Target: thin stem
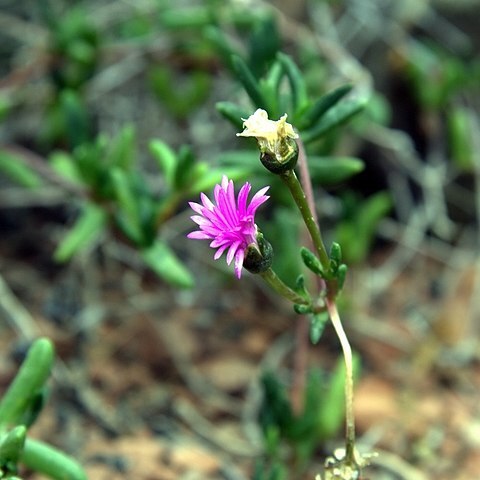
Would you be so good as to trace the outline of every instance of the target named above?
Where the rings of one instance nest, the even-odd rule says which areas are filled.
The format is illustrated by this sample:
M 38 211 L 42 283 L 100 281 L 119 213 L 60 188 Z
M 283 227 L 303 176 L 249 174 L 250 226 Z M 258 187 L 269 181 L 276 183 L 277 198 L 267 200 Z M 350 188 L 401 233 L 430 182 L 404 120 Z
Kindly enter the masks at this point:
M 301 296 L 289 287 L 278 277 L 274 271 L 271 268 L 262 273 L 258 274 L 268 283 L 270 287 L 283 297 L 287 299 L 296 304 L 308 305 L 310 301 Z
M 303 413 L 305 405 L 306 378 L 308 365 L 309 337 L 309 322 L 307 318 L 303 317 L 297 320 L 295 331 L 294 374 L 291 392 L 292 407 L 295 413 L 299 414 Z M 298 165 L 300 182 L 303 188 L 314 222 L 319 225 L 315 207 L 315 203 L 310 175 L 305 149 L 300 136 L 296 141 L 298 148 Z M 318 294 L 325 289 L 325 281 L 320 277 L 310 272 L 313 281 L 316 282 Z M 307 238 L 306 241 L 314 250 L 315 247 L 311 238 Z M 302 237 L 308 237 L 308 235 L 302 228 Z
M 345 457 L 348 462 L 354 464 L 356 463 L 355 454 L 355 423 L 353 405 L 353 365 L 352 350 L 340 319 L 335 301 L 327 297 L 326 302 L 328 311 L 333 325 L 342 347 L 345 364 L 345 397 L 346 419 L 346 453 Z
M 316 211 L 312 185 L 305 149 L 303 143 L 300 138 L 297 139 L 298 151 L 298 165 L 300 176 L 300 181 L 304 191 L 306 199 L 310 209 L 314 222 L 319 225 L 318 217 Z
M 280 177 L 289 189 L 301 213 L 307 228 L 309 232 L 318 255 L 324 269 L 328 271 L 329 262 L 329 258 L 325 248 L 319 228 L 307 201 L 304 191 L 293 170 L 290 170 L 280 175 Z

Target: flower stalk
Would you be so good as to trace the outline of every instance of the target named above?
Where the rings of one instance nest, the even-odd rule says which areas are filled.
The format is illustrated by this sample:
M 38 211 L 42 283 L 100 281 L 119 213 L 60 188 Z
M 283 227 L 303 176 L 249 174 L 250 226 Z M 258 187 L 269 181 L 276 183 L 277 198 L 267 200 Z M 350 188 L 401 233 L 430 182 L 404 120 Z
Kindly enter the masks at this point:
M 345 438 L 345 462 L 348 464 L 356 464 L 355 451 L 355 425 L 353 405 L 353 359 L 351 347 L 343 327 L 335 301 L 327 297 L 326 303 L 331 321 L 341 345 L 343 353 L 345 365 L 345 425 L 346 429 Z
M 285 184 L 289 189 L 294 200 L 300 212 L 311 237 L 323 268 L 327 272 L 329 265 L 329 257 L 325 248 L 320 230 L 310 208 L 304 191 L 294 171 L 290 170 L 280 175 L 280 177 Z
M 286 299 L 294 303 L 294 304 L 309 305 L 310 301 L 306 299 L 293 290 L 284 283 L 270 267 L 268 270 L 259 274 L 273 290 L 279 294 Z

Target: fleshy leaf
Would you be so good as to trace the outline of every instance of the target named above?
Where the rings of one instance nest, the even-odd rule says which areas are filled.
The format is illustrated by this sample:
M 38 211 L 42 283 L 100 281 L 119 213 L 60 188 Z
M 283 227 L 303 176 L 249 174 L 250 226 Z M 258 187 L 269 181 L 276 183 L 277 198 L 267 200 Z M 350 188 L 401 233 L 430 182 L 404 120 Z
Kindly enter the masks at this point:
M 250 111 L 239 106 L 231 102 L 225 101 L 216 103 L 216 108 L 219 113 L 233 124 L 237 130 L 241 130 L 243 125 L 243 119 L 248 118 L 251 113 Z
M 43 474 L 54 480 L 87 480 L 87 476 L 81 466 L 72 458 L 53 447 L 42 442 L 33 439 L 27 438 L 25 444 L 21 457 L 21 461 L 30 469 L 41 474 Z
M 175 153 L 168 144 L 156 138 L 149 143 L 149 149 L 154 159 L 155 159 L 165 178 L 166 183 L 169 188 L 173 188 L 176 168 L 178 161 Z
M 302 73 L 290 57 L 282 53 L 278 53 L 277 57 L 281 63 L 287 75 L 290 85 L 291 90 L 292 108 L 294 115 L 301 110 L 307 105 L 308 101 L 306 86 L 303 74 Z
M 102 233 L 107 223 L 107 214 L 99 207 L 93 204 L 87 204 L 74 225 L 68 232 L 55 251 L 54 255 L 55 261 L 64 262 L 68 260 L 79 251 L 88 247 L 96 241 Z
M 54 353 L 54 349 L 51 341 L 45 338 L 40 338 L 33 343 L 19 371 L 0 402 L 0 426 L 4 426 L 15 423 L 23 414 L 34 397 L 43 386 L 49 375 L 53 363 Z
M 105 163 L 108 165 L 114 165 L 126 170 L 131 167 L 135 159 L 135 128 L 131 125 L 126 125 L 111 141 L 111 147 L 106 151 Z
M 364 162 L 360 159 L 352 157 L 327 157 L 309 156 L 309 163 L 312 179 L 316 184 L 324 186 L 334 185 L 340 183 L 361 172 L 364 168 Z
M 320 261 L 317 256 L 306 247 L 302 247 L 300 252 L 303 261 L 306 267 L 316 274 L 323 277 L 324 273 L 323 268 Z
M 240 168 L 226 168 L 210 169 L 207 171 L 190 186 L 189 191 L 192 194 L 197 194 L 203 191 L 211 190 L 215 184 L 219 183 L 223 175 L 225 175 L 229 178 L 235 181 L 247 178 L 249 173 L 248 169 L 239 167 Z M 236 164 L 241 166 L 241 163 Z
M 60 151 L 56 151 L 51 154 L 49 158 L 49 162 L 53 170 L 64 178 L 75 184 L 83 184 L 83 179 L 81 174 L 78 169 L 73 157 L 65 152 Z
M 0 171 L 2 171 L 11 179 L 23 187 L 32 188 L 42 186 L 43 182 L 39 175 L 33 170 L 25 164 L 21 156 L 4 150 L 0 150 Z
M 299 120 L 299 125 L 297 126 L 301 129 L 307 129 L 317 122 L 327 111 L 338 103 L 345 95 L 351 91 L 352 85 L 348 84 L 339 87 L 329 92 L 322 96 L 307 109 Z
M 317 344 L 322 336 L 324 329 L 328 320 L 328 313 L 324 312 L 320 312 L 322 313 L 317 313 L 312 315 L 310 319 L 310 339 L 313 344 Z
M 141 256 L 149 267 L 161 278 L 173 285 L 184 288 L 192 288 L 194 285 L 193 277 L 184 265 L 175 254 L 164 242 L 157 240 L 152 246 L 142 251 Z
M 2 467 L 7 466 L 10 464 L 16 465 L 23 449 L 25 441 L 26 431 L 26 427 L 23 425 L 18 425 L 0 438 L 0 460 Z M 8 479 L 12 477 L 7 476 Z
M 138 245 L 143 244 L 144 236 L 142 229 L 142 222 L 138 192 L 136 191 L 134 183 L 134 178 L 128 173 L 118 168 L 111 169 L 111 178 L 115 196 L 119 206 L 118 216 L 122 228 L 130 239 Z
M 255 107 L 263 109 L 268 111 L 268 106 L 266 101 L 259 87 L 259 85 L 253 74 L 243 59 L 239 56 L 233 56 L 233 65 L 238 79 L 242 84 L 253 103 Z
M 369 97 L 363 95 L 350 98 L 339 103 L 330 109 L 321 117 L 319 121 L 310 128 L 304 131 L 301 136 L 305 144 L 307 144 L 318 139 L 336 127 L 344 123 L 356 114 L 360 112 L 367 104 Z

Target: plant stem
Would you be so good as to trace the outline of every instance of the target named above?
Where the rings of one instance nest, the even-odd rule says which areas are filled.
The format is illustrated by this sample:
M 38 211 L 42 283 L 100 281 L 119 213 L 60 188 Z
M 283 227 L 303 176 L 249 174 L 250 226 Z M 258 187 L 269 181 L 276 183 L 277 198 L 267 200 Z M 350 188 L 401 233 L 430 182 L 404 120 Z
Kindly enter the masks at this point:
M 355 425 L 353 405 L 353 365 L 352 350 L 340 319 L 335 301 L 327 297 L 326 302 L 327 308 L 333 325 L 342 347 L 345 364 L 345 400 L 346 422 L 346 432 L 345 436 L 346 446 L 346 451 L 345 458 L 349 464 L 356 464 L 355 453 Z
M 318 226 L 319 224 L 318 218 L 316 213 L 315 204 L 312 185 L 307 160 L 305 149 L 303 143 L 300 138 L 297 139 L 298 151 L 298 165 L 300 177 L 300 182 L 303 188 L 307 202 L 311 212 L 314 221 Z
M 285 284 L 270 267 L 269 269 L 264 272 L 258 274 L 268 283 L 270 287 L 283 297 L 292 302 L 296 304 L 308 305 L 309 301 L 297 293 Z
M 290 170 L 280 175 L 280 177 L 287 186 L 302 215 L 304 221 L 309 232 L 323 268 L 327 271 L 329 266 L 329 258 L 324 245 L 318 225 L 308 204 L 304 191 L 293 170 Z
M 303 317 L 297 321 L 295 329 L 294 373 L 291 394 L 292 408 L 295 414 L 300 415 L 303 413 L 305 406 L 306 379 L 308 366 L 309 336 L 309 322 L 307 318 Z M 300 136 L 296 141 L 298 148 L 298 164 L 300 184 L 303 188 L 308 206 L 309 206 L 314 222 L 319 225 L 315 207 L 315 202 L 305 149 Z M 310 272 L 310 275 L 317 286 L 317 291 L 319 294 L 325 289 L 325 281 L 320 277 Z M 311 238 L 304 239 L 311 249 L 316 249 Z M 302 228 L 302 237 L 308 237 L 308 235 Z

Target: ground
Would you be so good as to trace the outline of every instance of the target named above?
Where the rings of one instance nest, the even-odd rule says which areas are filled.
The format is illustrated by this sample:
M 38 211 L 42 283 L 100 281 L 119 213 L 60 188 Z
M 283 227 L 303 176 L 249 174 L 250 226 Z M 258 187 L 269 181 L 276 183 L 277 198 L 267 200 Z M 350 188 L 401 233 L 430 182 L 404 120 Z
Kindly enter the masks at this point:
M 134 270 L 98 252 L 64 267 L 55 265 L 51 259 L 50 242 L 40 240 L 52 227 L 39 212 L 22 213 L 25 229 L 6 229 L 1 239 L 1 272 L 5 286 L 2 298 L 4 318 L 0 340 L 1 362 L 0 385 L 3 390 L 12 379 L 30 335 L 46 335 L 56 343 L 57 359 L 51 382 L 51 398 L 30 435 L 49 442 L 76 456 L 84 465 L 91 480 L 135 478 L 141 480 L 249 478 L 252 467 L 262 448 L 261 436 L 255 421 L 260 402 L 259 373 L 268 366 L 284 373 L 291 370 L 295 327 L 302 320 L 247 275 L 242 281 L 217 273 L 206 277 L 204 269 L 197 289 L 183 293 L 165 286 L 145 270 Z M 480 370 L 471 335 L 472 329 L 463 315 L 471 298 L 473 275 L 467 268 L 457 279 L 458 289 L 450 292 L 432 288 L 440 267 L 433 262 L 419 261 L 416 268 L 408 268 L 377 298 L 365 298 L 369 276 L 367 267 L 354 269 L 345 295 L 350 301 L 343 309 L 345 325 L 353 346 L 362 359 L 362 370 L 356 385 L 355 408 L 360 449 L 377 451 L 378 456 L 365 476 L 374 479 L 480 479 L 480 423 L 478 419 L 478 391 L 480 387 Z M 309 365 L 330 368 L 340 353 L 333 332 L 328 329 L 319 345 L 309 347 Z M 327 451 L 341 445 L 342 431 L 318 450 L 309 470 L 301 478 L 314 478 Z M 371 261 L 372 266 L 385 260 L 386 254 L 380 251 Z M 36 231 L 40 241 L 30 241 Z

